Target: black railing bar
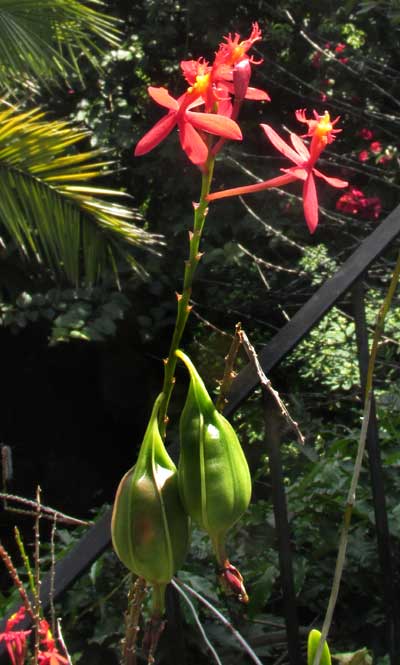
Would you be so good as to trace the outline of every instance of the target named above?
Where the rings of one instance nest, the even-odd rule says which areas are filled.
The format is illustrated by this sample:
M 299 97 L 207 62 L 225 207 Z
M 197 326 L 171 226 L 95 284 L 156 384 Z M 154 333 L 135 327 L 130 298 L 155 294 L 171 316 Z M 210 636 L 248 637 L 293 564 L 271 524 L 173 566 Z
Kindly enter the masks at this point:
M 364 240 L 359 247 L 345 262 L 339 270 L 318 289 L 310 299 L 258 354 L 262 368 L 267 375 L 305 336 L 349 289 L 352 285 L 365 271 L 368 267 L 388 246 L 400 234 L 400 206 L 397 206 L 379 226 L 379 227 Z M 240 372 L 232 384 L 229 401 L 224 411 L 225 415 L 231 415 L 260 383 L 253 365 L 249 363 Z

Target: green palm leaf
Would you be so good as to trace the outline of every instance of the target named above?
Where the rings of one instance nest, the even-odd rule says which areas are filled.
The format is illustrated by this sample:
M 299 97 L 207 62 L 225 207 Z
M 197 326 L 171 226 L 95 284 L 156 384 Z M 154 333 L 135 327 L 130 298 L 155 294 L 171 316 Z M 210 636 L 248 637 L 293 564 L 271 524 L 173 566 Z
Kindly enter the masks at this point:
M 155 251 L 155 247 L 161 244 L 161 237 L 147 233 L 135 223 L 143 220 L 137 211 L 109 199 L 126 195 L 118 191 L 92 185 L 91 180 L 110 172 L 112 162 L 104 159 L 104 151 L 94 150 L 78 153 L 75 146 L 89 134 L 65 121 L 46 121 L 40 109 L 21 113 L 10 107 L 0 110 L 0 225 L 4 230 L 3 242 L 12 241 L 16 243 L 22 255 L 46 267 L 55 276 L 65 275 L 74 285 L 82 282 L 91 283 L 97 280 L 105 270 L 116 270 L 116 262 L 121 258 L 129 263 L 134 270 L 144 272 L 131 252 L 134 247 Z
M 99 66 L 96 59 L 102 52 L 98 42 L 116 47 L 119 43 L 118 20 L 97 10 L 105 5 L 98 0 L 0 0 L 0 81 L 3 88 L 13 90 L 16 81 L 36 80 L 47 86 L 50 81 L 62 78 L 67 79 L 69 74 L 74 72 L 81 76 L 79 61 L 82 56 L 88 58 L 95 66 Z

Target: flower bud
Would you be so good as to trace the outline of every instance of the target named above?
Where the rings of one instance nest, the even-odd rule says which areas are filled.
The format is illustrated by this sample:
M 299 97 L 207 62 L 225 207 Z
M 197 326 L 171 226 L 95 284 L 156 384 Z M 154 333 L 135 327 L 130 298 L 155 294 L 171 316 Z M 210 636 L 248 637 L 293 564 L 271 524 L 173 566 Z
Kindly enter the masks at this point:
M 135 466 L 127 472 L 121 481 L 115 499 L 112 518 L 112 542 L 117 555 L 127 568 L 137 575 L 144 578 L 155 587 L 162 587 L 166 585 L 184 561 L 187 552 L 189 540 L 189 519 L 183 508 L 179 495 L 177 469 L 167 452 L 160 436 L 157 417 L 161 394 L 155 403 Z
M 235 65 L 233 69 L 233 80 L 235 97 L 239 100 L 243 100 L 245 98 L 248 88 L 250 80 L 251 74 L 251 67 L 250 63 L 248 59 L 244 59 Z
M 224 549 L 225 535 L 230 528 L 241 516 L 248 506 L 251 495 L 251 478 L 246 459 L 234 429 L 224 416 L 217 411 L 199 375 L 189 358 L 180 350 L 175 353 L 185 363 L 190 375 L 190 384 L 185 405 L 180 418 L 180 435 L 181 447 L 178 471 L 179 487 L 184 507 L 192 519 L 210 535 L 220 565 L 224 567 L 227 561 Z

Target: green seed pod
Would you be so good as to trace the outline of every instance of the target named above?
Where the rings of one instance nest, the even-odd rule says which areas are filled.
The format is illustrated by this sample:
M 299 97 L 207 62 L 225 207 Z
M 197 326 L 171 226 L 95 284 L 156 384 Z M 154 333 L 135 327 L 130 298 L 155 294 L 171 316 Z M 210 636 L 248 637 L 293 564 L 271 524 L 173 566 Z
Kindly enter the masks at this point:
M 166 585 L 184 561 L 189 543 L 189 519 L 184 510 L 179 496 L 177 470 L 166 450 L 159 432 L 157 417 L 161 394 L 155 403 L 139 453 L 136 465 L 125 474 L 118 488 L 114 504 L 111 529 L 113 546 L 118 557 L 134 573 L 158 588 Z
M 316 653 L 318 648 L 321 636 L 320 631 L 314 629 L 310 631 L 308 638 L 307 655 L 307 665 L 313 665 L 315 658 Z M 320 665 L 331 665 L 331 657 L 329 647 L 326 641 L 324 643 L 320 660 Z
M 226 561 L 224 542 L 226 533 L 241 516 L 248 506 L 251 496 L 251 478 L 246 459 L 234 429 L 222 414 L 217 411 L 200 376 L 190 360 L 182 351 L 178 350 L 175 354 L 185 363 L 190 375 L 190 384 L 186 402 L 180 418 L 180 436 L 181 446 L 178 470 L 179 486 L 184 507 L 193 520 L 208 533 L 212 541 L 220 565 L 225 567 Z

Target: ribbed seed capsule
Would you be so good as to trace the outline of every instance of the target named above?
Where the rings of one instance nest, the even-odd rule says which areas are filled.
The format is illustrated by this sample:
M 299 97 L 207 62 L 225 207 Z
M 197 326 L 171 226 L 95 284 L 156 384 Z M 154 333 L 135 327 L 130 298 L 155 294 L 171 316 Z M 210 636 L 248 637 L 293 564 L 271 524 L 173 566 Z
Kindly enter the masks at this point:
M 184 561 L 189 543 L 189 519 L 183 508 L 179 494 L 178 486 L 177 469 L 166 450 L 159 432 L 157 417 L 161 394 L 155 403 L 139 453 L 136 465 L 125 474 L 120 483 L 115 499 L 112 518 L 112 542 L 117 555 L 127 568 L 154 586 L 156 591 L 154 595 L 160 612 L 163 611 L 164 588 Z
M 246 459 L 234 429 L 224 416 L 217 411 L 200 376 L 191 361 L 182 351 L 178 350 L 175 354 L 185 363 L 190 375 L 190 384 L 185 405 L 180 418 L 180 456 L 178 469 L 179 487 L 184 507 L 193 520 L 210 535 L 220 566 L 225 569 L 227 563 L 224 544 L 226 533 L 247 508 L 251 497 L 251 478 Z

